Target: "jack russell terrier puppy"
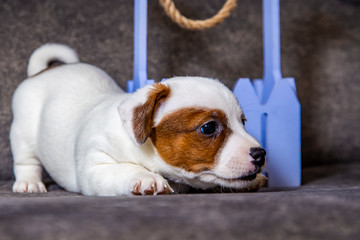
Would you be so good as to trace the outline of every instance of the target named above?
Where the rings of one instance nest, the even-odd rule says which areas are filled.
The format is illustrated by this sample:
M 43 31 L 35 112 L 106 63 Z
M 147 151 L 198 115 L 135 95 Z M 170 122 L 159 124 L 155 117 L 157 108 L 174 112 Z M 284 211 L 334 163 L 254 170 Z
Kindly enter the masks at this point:
M 217 187 L 249 191 L 258 190 L 267 180 L 261 173 L 265 164 L 265 151 L 255 139 L 246 132 L 244 127 L 245 117 L 235 97 L 230 90 L 217 80 L 197 77 L 176 77 L 163 82 L 147 86 L 131 94 L 124 93 L 109 75 L 97 67 L 79 62 L 76 52 L 67 46 L 58 44 L 46 44 L 34 51 L 29 60 L 27 72 L 28 78 L 19 85 L 13 96 L 13 119 L 10 135 L 16 181 L 13 186 L 13 191 L 24 193 L 46 192 L 46 188 L 42 181 L 42 168 L 43 166 L 55 182 L 68 191 L 100 196 L 162 194 L 174 192 L 167 180 L 185 184 L 198 189 L 207 189 Z M 61 66 L 51 67 L 53 62 L 62 62 Z

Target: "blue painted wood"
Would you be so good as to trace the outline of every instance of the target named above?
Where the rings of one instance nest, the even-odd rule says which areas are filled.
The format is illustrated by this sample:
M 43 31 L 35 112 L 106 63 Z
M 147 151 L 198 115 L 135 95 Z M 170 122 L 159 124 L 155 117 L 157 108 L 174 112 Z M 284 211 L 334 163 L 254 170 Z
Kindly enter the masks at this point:
M 266 174 L 269 178 L 269 186 L 275 187 L 282 186 L 299 186 L 301 183 L 301 115 L 300 104 L 297 98 L 295 80 L 294 78 L 283 78 L 281 72 L 280 29 L 280 17 L 279 0 L 263 0 L 264 55 L 264 74 L 263 79 L 255 79 L 252 85 L 249 79 L 239 79 L 234 88 L 234 93 L 242 107 L 248 121 L 246 125 L 246 130 L 258 140 L 267 151 L 267 161 Z
M 260 102 L 264 103 L 267 101 L 270 95 L 275 84 L 282 79 L 281 68 L 281 58 L 280 35 L 280 11 L 279 0 L 263 0 L 263 20 L 264 56 L 264 69 L 263 84 L 264 84 L 262 97 Z
M 301 122 L 300 105 L 290 81 L 283 79 L 275 86 L 267 103 L 266 104 L 267 117 L 266 124 L 266 147 L 268 150 L 268 159 L 267 168 L 270 186 L 299 186 L 301 183 Z
M 142 87 L 148 84 L 153 84 L 154 80 L 147 79 L 147 16 L 148 6 L 147 8 L 148 0 L 135 0 L 134 3 L 134 61 L 133 80 L 128 81 L 127 86 L 127 92 L 133 92 Z
M 264 112 L 259 102 L 259 98 L 254 87 L 251 83 L 250 79 L 246 78 L 240 78 L 236 83 L 233 90 L 234 95 L 237 97 L 240 104 L 245 114 L 247 121 L 245 125 L 248 132 L 259 141 L 263 145 L 261 136 L 262 136 L 261 129 L 262 131 L 261 124 L 261 116 Z

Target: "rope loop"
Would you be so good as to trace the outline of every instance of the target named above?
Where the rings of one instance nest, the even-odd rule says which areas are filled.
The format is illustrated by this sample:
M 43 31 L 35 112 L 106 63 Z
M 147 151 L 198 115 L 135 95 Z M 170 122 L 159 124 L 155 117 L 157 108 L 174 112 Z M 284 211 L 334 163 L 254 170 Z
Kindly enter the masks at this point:
M 172 0 L 159 0 L 160 4 L 164 9 L 167 15 L 176 23 L 181 27 L 186 29 L 195 30 L 202 30 L 213 27 L 219 23 L 223 22 L 225 18 L 226 18 L 230 15 L 231 11 L 235 8 L 237 0 L 227 0 L 223 6 L 217 14 L 210 18 L 203 20 L 194 20 L 187 18 L 181 14 L 174 4 Z

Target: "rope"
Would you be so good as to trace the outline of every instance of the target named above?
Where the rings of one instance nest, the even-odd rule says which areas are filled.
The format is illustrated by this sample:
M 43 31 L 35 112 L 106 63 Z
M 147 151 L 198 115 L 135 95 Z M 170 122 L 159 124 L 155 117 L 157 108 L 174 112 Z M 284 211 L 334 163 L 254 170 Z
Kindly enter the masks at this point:
M 167 15 L 176 23 L 181 27 L 184 28 L 192 30 L 201 30 L 213 27 L 219 23 L 221 23 L 226 18 L 230 15 L 231 11 L 235 8 L 237 0 L 227 0 L 221 9 L 217 14 L 210 18 L 203 20 L 194 20 L 184 17 L 175 6 L 175 5 L 172 0 L 159 0 L 160 4 L 164 9 Z

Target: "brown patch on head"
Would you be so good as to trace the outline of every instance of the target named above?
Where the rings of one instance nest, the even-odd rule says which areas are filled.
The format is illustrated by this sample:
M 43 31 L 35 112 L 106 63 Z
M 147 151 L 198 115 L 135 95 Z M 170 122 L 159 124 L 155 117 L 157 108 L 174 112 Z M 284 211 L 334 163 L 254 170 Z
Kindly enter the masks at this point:
M 161 103 L 169 96 L 170 92 L 170 88 L 163 84 L 159 83 L 155 83 L 152 87 L 148 94 L 147 99 L 145 103 L 136 107 L 133 112 L 133 118 L 132 123 L 135 137 L 137 142 L 141 144 L 144 143 L 150 134 L 153 126 L 154 117 L 157 110 Z
M 185 108 L 174 112 L 164 117 L 158 125 L 151 133 L 150 137 L 159 154 L 164 161 L 173 166 L 181 168 L 185 170 L 197 173 L 206 170 L 212 169 L 216 160 L 218 154 L 232 131 L 228 126 L 228 120 L 225 113 L 218 109 L 190 108 Z M 204 123 L 215 122 L 217 127 L 216 133 L 210 135 L 202 133 L 201 129 Z

